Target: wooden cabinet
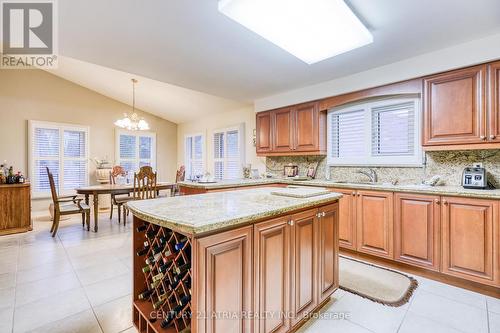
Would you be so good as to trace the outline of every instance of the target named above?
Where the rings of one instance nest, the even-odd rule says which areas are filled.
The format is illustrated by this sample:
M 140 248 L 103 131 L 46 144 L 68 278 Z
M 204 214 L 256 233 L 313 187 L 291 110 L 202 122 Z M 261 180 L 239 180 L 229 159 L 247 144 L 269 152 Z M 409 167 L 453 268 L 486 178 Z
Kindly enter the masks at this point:
M 262 333 L 268 333 L 272 332 L 276 333 L 287 332 L 290 328 L 290 320 L 281 314 L 290 312 L 290 237 L 291 229 L 289 225 L 290 217 L 287 216 L 264 222 L 255 225 L 254 232 L 255 284 L 254 290 L 255 294 L 255 301 L 256 312 L 261 319 L 255 321 L 255 332 Z
M 196 265 L 193 273 L 200 278 L 195 280 L 195 291 L 197 298 L 197 309 L 201 314 L 209 316 L 205 319 L 202 315 L 196 322 L 197 332 L 204 333 L 234 332 L 245 333 L 253 332 L 253 321 L 247 318 L 241 318 L 218 320 L 209 317 L 214 314 L 233 314 L 248 313 L 252 310 L 253 270 L 252 251 L 253 227 L 251 226 L 217 234 L 196 240 L 194 250 L 196 254 Z
M 339 208 L 338 204 L 335 204 L 323 207 L 319 210 L 318 217 L 318 271 L 318 303 L 322 302 L 330 296 L 339 286 L 338 275 L 338 253 L 339 249 L 338 238 L 338 230 Z
M 488 140 L 492 142 L 500 142 L 500 62 L 496 62 L 488 65 L 489 88 L 488 97 L 489 95 L 488 112 Z
M 440 258 L 440 196 L 432 196 L 396 193 L 395 196 L 395 212 L 394 216 L 395 242 L 395 260 L 437 271 L 439 270 Z
M 26 184 L 0 185 L 0 235 L 10 234 L 24 232 L 32 230 L 31 209 L 30 184 L 26 183 Z
M 290 108 L 286 108 L 278 110 L 272 112 L 273 121 L 274 127 L 274 139 L 273 152 L 286 152 L 294 150 L 294 135 L 295 123 L 294 110 Z
M 270 112 L 261 112 L 256 115 L 256 149 L 257 153 L 263 153 L 268 152 L 272 150 L 272 141 L 273 139 L 271 129 L 272 131 L 272 121 Z
M 351 189 L 345 189 L 335 188 L 330 190 L 333 192 L 343 193 L 343 197 L 339 199 L 339 225 L 338 229 L 339 239 L 339 245 L 340 247 L 352 250 L 356 250 L 356 204 L 356 191 Z
M 450 197 L 442 197 L 442 265 L 441 272 L 474 281 L 498 286 L 499 281 L 498 272 L 499 267 L 498 232 L 498 201 Z
M 317 155 L 326 154 L 326 112 L 319 112 L 319 102 L 311 102 L 269 111 L 257 113 L 256 120 L 257 154 L 261 156 L 312 155 Z M 271 137 L 271 148 L 267 139 Z
M 307 313 L 311 312 L 317 305 L 317 297 L 316 293 L 317 283 L 317 266 L 316 259 L 317 253 L 316 249 L 317 239 L 317 208 L 293 215 L 291 220 L 293 225 L 291 236 L 292 239 L 291 244 L 291 273 L 291 284 L 292 288 L 291 299 L 291 304 L 292 326 L 301 321 Z
M 487 138 L 485 125 L 486 109 L 486 87 L 487 65 L 481 65 L 431 76 L 424 79 L 424 93 L 423 97 L 424 117 L 424 135 L 423 142 L 424 146 L 440 145 L 472 144 L 485 142 Z
M 357 191 L 357 251 L 366 253 L 386 258 L 393 259 L 393 194 L 388 192 L 366 191 Z

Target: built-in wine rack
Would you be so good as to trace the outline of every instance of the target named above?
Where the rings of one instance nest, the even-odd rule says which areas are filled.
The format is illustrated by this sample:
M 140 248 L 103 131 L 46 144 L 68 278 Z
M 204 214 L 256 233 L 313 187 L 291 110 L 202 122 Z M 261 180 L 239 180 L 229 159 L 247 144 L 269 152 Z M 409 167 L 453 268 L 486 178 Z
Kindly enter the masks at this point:
M 187 236 L 164 227 L 142 221 L 134 217 L 134 298 L 133 317 L 134 323 L 139 332 L 154 332 L 159 333 L 190 332 L 191 316 L 192 311 L 191 300 L 192 273 L 191 266 L 191 256 L 192 240 Z

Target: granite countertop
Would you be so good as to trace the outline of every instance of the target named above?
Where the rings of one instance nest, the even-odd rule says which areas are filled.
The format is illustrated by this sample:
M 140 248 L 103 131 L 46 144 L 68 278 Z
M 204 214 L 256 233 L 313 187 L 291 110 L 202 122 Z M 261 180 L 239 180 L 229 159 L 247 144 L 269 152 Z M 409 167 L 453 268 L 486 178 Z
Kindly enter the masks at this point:
M 238 191 L 219 192 L 185 196 L 170 197 L 139 201 L 134 201 L 127 203 L 128 209 L 136 216 L 148 222 L 173 229 L 182 232 L 195 235 L 248 223 L 256 220 L 270 218 L 297 210 L 334 202 L 339 199 L 342 195 L 338 193 L 332 193 L 306 198 L 294 198 L 270 194 L 277 188 L 256 188 Z
M 193 187 L 207 189 L 218 189 L 236 187 L 241 187 L 254 185 L 273 184 L 279 183 L 293 185 L 331 187 L 338 188 L 355 189 L 374 190 L 398 192 L 413 193 L 429 194 L 453 196 L 471 197 L 489 199 L 500 199 L 500 189 L 489 190 L 471 189 L 465 189 L 461 186 L 438 186 L 416 185 L 395 185 L 388 183 L 378 183 L 374 184 L 364 183 L 353 183 L 331 180 L 321 180 L 295 181 L 291 179 L 275 178 L 269 178 L 267 179 L 246 179 L 226 181 L 222 181 L 208 184 L 188 182 L 182 182 L 179 184 L 188 187 Z

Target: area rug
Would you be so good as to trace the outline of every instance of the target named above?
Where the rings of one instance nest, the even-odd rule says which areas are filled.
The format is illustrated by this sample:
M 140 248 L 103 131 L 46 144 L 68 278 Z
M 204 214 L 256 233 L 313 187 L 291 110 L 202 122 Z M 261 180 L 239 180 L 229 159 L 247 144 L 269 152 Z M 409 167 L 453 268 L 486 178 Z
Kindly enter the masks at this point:
M 402 273 L 389 269 L 343 256 L 339 256 L 339 278 L 340 288 L 344 290 L 384 305 L 396 307 L 400 306 L 408 302 L 418 285 L 417 280 Z

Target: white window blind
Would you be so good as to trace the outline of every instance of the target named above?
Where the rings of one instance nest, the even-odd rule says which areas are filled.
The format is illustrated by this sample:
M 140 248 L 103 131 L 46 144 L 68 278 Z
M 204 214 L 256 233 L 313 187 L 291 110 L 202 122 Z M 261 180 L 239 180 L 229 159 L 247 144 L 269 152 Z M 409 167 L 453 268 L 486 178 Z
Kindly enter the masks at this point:
M 328 114 L 328 161 L 330 165 L 360 165 L 417 166 L 422 164 L 422 150 L 420 144 L 420 121 L 419 98 L 391 98 L 331 109 Z
M 88 138 L 89 132 L 88 127 L 66 124 L 44 122 L 34 121 L 30 121 L 30 176 L 32 184 L 33 197 L 45 197 L 50 196 L 50 186 L 46 171 L 46 166 L 52 172 L 57 189 L 60 194 L 74 193 L 75 188 L 88 185 Z
M 242 168 L 244 161 L 243 140 L 242 141 L 243 131 L 242 127 L 228 129 L 215 131 L 213 136 L 214 152 L 214 178 L 219 179 L 237 179 L 242 177 Z
M 150 166 L 156 169 L 156 134 L 151 132 L 137 132 L 122 130 L 116 130 L 116 164 L 122 166 L 129 175 L 133 177 L 133 173 L 138 171 L 141 166 Z
M 195 135 L 189 135 L 185 137 L 185 161 L 186 175 L 187 179 L 193 179 L 197 176 L 203 175 L 204 171 L 204 136 L 200 134 Z

